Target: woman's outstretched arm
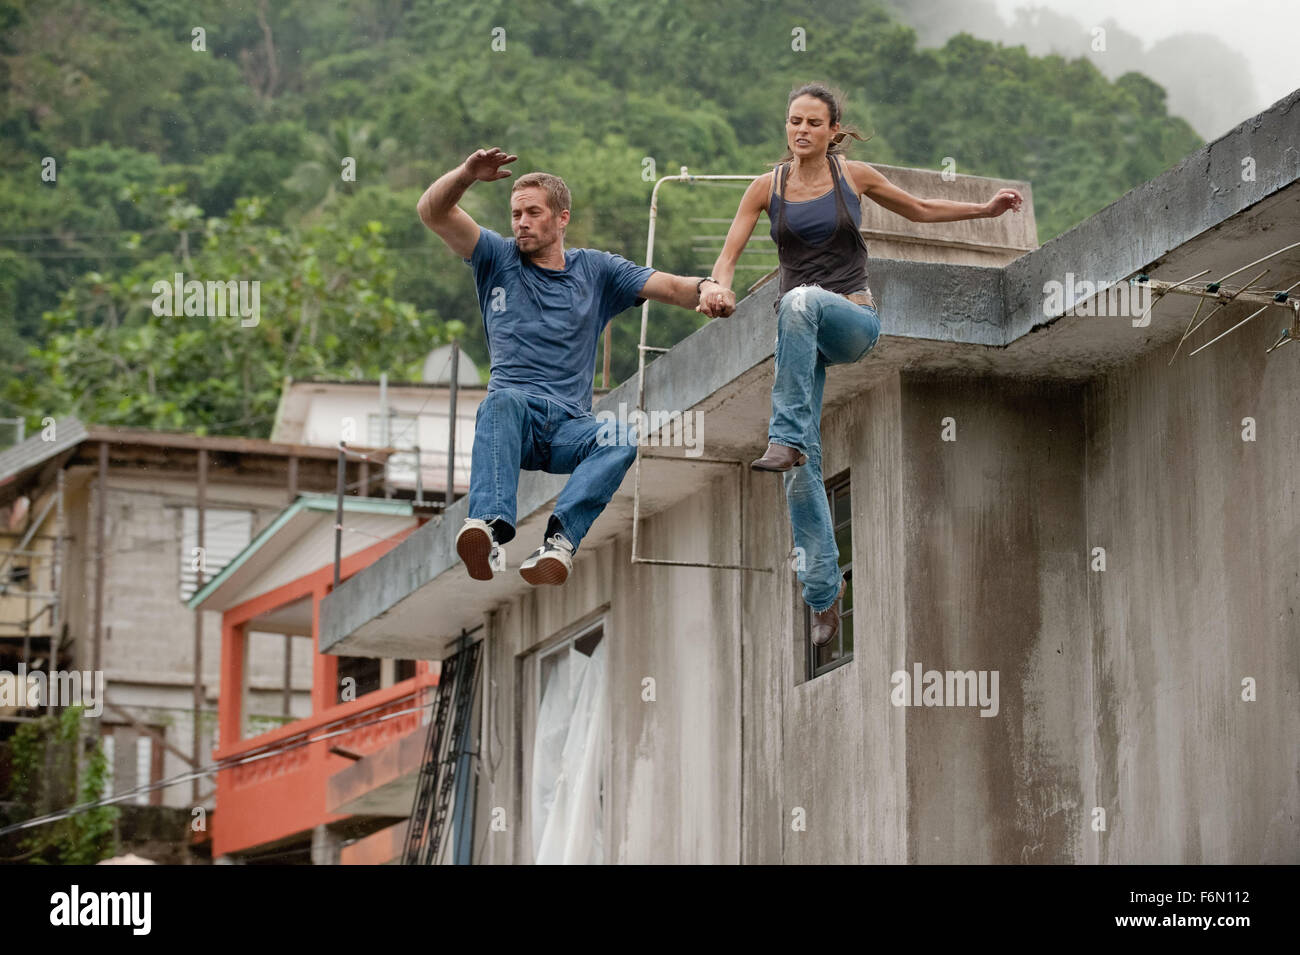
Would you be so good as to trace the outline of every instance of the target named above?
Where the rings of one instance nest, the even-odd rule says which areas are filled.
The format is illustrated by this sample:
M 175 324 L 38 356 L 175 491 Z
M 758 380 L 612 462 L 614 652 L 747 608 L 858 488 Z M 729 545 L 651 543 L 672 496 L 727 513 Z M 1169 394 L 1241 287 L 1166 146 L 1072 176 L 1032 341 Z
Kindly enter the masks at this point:
M 916 222 L 945 222 L 988 217 L 997 217 L 1009 210 L 1019 210 L 1023 199 L 1015 189 L 1002 189 L 987 203 L 974 203 L 916 197 L 890 182 L 886 177 L 867 163 L 851 160 L 848 164 L 857 190 L 888 210 Z

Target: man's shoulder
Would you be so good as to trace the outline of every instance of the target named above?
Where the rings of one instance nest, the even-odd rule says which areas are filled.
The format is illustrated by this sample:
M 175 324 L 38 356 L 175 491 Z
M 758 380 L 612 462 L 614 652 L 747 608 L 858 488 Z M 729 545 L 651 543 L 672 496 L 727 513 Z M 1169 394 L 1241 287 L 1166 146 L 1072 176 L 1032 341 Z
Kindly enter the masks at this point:
M 519 257 L 517 243 L 513 238 L 507 239 L 499 233 L 485 226 L 480 226 L 480 234 L 471 256 L 463 261 L 471 264 L 487 255 L 500 262 L 517 261 Z
M 566 248 L 566 255 L 572 256 L 581 261 L 590 262 L 602 262 L 606 261 L 614 254 L 604 250 L 586 247 Z
M 600 249 L 586 248 L 576 248 L 568 250 L 568 254 L 578 257 L 586 266 L 597 271 L 614 272 L 621 268 L 634 267 L 639 267 L 637 263 L 619 253 Z

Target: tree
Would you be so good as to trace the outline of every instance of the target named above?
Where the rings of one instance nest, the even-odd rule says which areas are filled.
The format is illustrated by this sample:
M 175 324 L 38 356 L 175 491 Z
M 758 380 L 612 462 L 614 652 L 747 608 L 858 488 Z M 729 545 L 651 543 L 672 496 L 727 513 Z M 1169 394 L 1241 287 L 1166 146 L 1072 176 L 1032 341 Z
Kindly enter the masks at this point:
M 321 212 L 329 206 L 336 194 L 354 195 L 359 187 L 359 180 L 363 174 L 367 181 L 381 181 L 398 156 L 397 141 L 390 136 L 378 141 L 373 135 L 374 125 L 347 119 L 330 124 L 328 135 L 307 134 L 307 159 L 300 163 L 283 185 L 297 198 L 300 225 L 320 221 Z M 344 164 L 351 161 L 351 179 L 343 179 Z
M 394 271 L 379 222 L 348 232 L 332 226 L 282 229 L 262 221 L 263 201 L 241 199 L 231 217 L 202 220 L 200 211 L 179 195 L 169 194 L 168 228 L 176 247 L 120 273 L 89 272 L 68 290 L 57 309 L 46 313 L 47 345 L 31 351 L 26 375 L 9 387 L 8 399 L 33 410 L 32 427 L 46 414 L 72 414 L 96 423 L 221 433 L 269 434 L 283 379 L 331 376 L 375 378 L 383 371 L 398 379 L 417 374 L 424 354 L 464 328 L 392 297 Z M 177 272 L 184 282 L 180 313 L 173 290 Z M 201 228 L 202 241 L 195 246 L 187 240 L 188 229 Z M 234 310 L 234 291 L 240 293 L 243 313 Z
M 13 772 L 7 797 L 15 806 L 13 821 L 21 821 L 72 806 L 96 802 L 104 797 L 109 770 L 102 744 L 94 737 L 83 737 L 82 706 L 71 706 L 56 717 L 46 715 L 21 726 L 10 741 Z M 90 865 L 115 853 L 116 823 L 120 812 L 115 806 L 98 806 L 30 829 L 20 841 L 20 856 L 3 861 L 29 861 L 35 863 Z

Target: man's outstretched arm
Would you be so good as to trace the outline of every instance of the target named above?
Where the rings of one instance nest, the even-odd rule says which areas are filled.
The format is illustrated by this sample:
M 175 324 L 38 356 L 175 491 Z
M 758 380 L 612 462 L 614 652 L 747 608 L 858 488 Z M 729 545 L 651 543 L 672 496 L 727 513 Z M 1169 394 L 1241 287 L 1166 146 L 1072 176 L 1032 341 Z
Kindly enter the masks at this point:
M 461 258 L 469 258 L 472 254 L 479 237 L 479 225 L 457 204 L 467 189 L 476 181 L 493 181 L 509 177 L 511 172 L 499 168 L 504 164 L 518 160 L 516 155 L 508 155 L 497 147 L 488 150 L 479 150 L 472 154 L 459 166 L 442 176 L 428 188 L 417 203 L 417 211 L 423 223 L 440 236 L 453 252 Z
M 699 277 L 687 277 L 659 271 L 654 271 L 646 281 L 639 293 L 640 297 L 685 308 L 696 309 L 711 317 L 728 316 L 734 309 L 734 305 L 712 311 L 700 305 Z M 703 288 L 706 293 L 718 289 L 717 283 L 705 282 Z

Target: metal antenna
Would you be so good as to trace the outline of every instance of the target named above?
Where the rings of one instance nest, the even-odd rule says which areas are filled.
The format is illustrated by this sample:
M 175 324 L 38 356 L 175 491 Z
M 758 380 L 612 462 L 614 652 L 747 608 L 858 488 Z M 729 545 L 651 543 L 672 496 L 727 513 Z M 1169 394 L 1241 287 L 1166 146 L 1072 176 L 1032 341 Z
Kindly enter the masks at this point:
M 1188 357 L 1201 351 L 1247 323 L 1271 306 L 1287 309 L 1291 312 L 1291 325 L 1282 330 L 1280 337 L 1266 350 L 1266 354 L 1300 337 L 1300 299 L 1292 298 L 1290 293 L 1300 285 L 1300 280 L 1279 291 L 1252 290 L 1252 286 L 1271 270 L 1266 268 L 1240 288 L 1230 289 L 1224 287 L 1223 282 L 1257 265 L 1293 249 L 1300 248 L 1300 241 L 1278 249 L 1223 276 L 1219 279 L 1200 288 L 1186 287 L 1193 281 L 1211 271 L 1206 269 L 1179 282 L 1171 283 L 1154 280 L 1144 273 L 1137 274 L 1129 283 L 1151 289 L 1155 294 L 1155 298 L 1135 325 L 1143 324 L 1163 296 L 1170 293 L 1197 296 L 1200 300 L 1169 361 L 1171 365 L 1185 341 L 1222 309 L 1237 301 L 1254 304 L 1262 306 L 1244 319 L 1190 352 Z M 1218 303 L 1203 319 L 1197 320 L 1202 307 L 1208 300 Z

